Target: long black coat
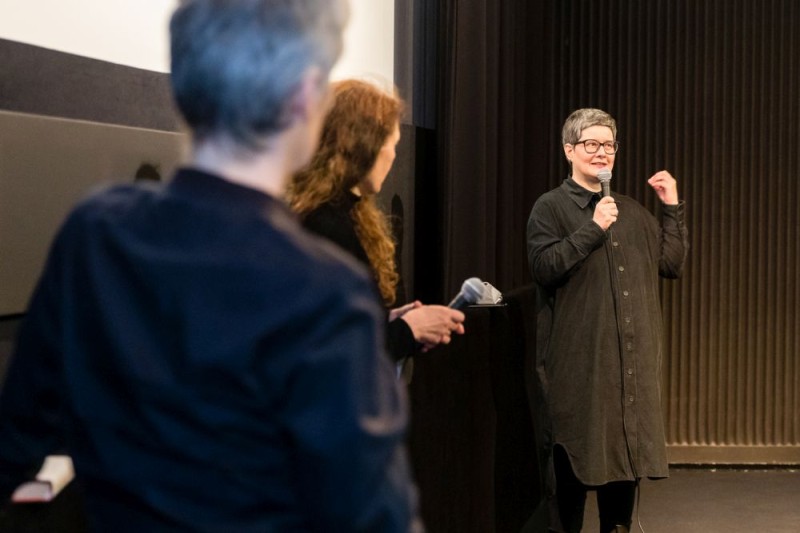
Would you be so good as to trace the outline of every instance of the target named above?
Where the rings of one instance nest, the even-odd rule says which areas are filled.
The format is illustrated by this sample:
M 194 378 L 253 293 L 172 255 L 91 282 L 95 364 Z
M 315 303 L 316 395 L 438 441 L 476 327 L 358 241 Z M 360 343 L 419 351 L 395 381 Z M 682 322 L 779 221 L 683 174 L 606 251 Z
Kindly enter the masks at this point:
M 534 205 L 528 223 L 528 255 L 531 271 L 544 302 L 537 321 L 539 376 L 546 397 L 553 445 L 564 446 L 578 480 L 590 486 L 639 477 L 664 477 L 668 475 L 661 397 L 662 325 L 658 277 L 675 278 L 681 274 L 689 248 L 683 205 L 662 207 L 661 223 L 635 200 L 614 192 L 620 216 L 606 233 L 592 219 L 596 195 L 567 178 L 561 186 L 543 195 Z

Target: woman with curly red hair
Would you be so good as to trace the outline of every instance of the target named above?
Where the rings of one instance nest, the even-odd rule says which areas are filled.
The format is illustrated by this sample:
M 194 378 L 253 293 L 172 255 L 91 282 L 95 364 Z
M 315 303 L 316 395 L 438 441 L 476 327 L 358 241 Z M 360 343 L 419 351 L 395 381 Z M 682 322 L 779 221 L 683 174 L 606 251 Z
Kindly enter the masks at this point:
M 395 150 L 400 138 L 399 123 L 403 105 L 398 97 L 364 81 L 346 80 L 332 84 L 333 104 L 324 122 L 319 148 L 307 167 L 295 175 L 288 189 L 288 202 L 301 217 L 306 228 L 334 242 L 370 269 L 383 302 L 388 307 L 395 303 L 398 277 L 395 262 L 395 245 L 387 218 L 374 200 L 395 160 Z M 463 333 L 463 312 L 438 305 L 424 305 L 414 302 L 388 311 L 387 346 L 392 359 L 399 361 L 420 350 L 425 351 L 440 343 L 448 343 L 453 332 Z

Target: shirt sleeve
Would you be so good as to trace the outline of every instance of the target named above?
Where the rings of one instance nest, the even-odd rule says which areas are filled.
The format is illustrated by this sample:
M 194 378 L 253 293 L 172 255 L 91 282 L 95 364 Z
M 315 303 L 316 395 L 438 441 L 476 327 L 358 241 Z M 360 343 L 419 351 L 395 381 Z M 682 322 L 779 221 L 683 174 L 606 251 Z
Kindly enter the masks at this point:
M 689 247 L 688 230 L 685 224 L 685 203 L 681 202 L 677 205 L 662 205 L 661 250 L 659 265 L 659 274 L 666 278 L 677 278 L 681 275 L 688 255 Z
M 592 219 L 581 225 L 573 232 L 565 236 L 555 212 L 552 202 L 543 198 L 536 202 L 529 217 L 527 229 L 527 244 L 529 265 L 532 276 L 537 283 L 545 287 L 554 287 L 564 282 L 576 268 L 580 266 L 593 250 L 602 245 L 607 235 Z
M 305 506 L 313 517 L 315 530 L 334 531 L 397 532 L 417 531 L 419 526 L 416 495 L 403 443 L 407 424 L 407 410 L 403 393 L 394 376 L 389 359 L 383 354 L 379 332 L 383 314 L 365 285 L 359 290 L 350 290 L 337 299 L 343 304 L 325 312 L 305 338 L 304 360 L 293 372 L 286 400 L 285 416 L 297 470 L 297 479 Z
M 387 323 L 387 347 L 391 361 L 398 362 L 407 357 L 415 355 L 418 351 L 419 346 L 408 323 L 399 318 Z

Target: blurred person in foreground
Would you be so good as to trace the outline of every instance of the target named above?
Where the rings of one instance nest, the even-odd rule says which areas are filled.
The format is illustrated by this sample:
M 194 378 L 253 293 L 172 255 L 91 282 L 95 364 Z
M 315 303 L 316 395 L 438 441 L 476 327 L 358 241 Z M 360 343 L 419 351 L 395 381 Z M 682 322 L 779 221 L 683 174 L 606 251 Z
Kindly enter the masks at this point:
M 555 476 L 555 499 L 563 532 L 581 532 L 587 490 L 596 490 L 602 532 L 627 532 L 630 528 L 637 484 L 642 477 L 661 478 L 668 476 L 661 402 L 662 325 L 658 277 L 676 278 L 681 275 L 688 252 L 688 234 L 684 221 L 684 204 L 679 199 L 676 180 L 666 171 L 658 171 L 647 182 L 661 201 L 660 221 L 635 200 L 617 192 L 602 198 L 599 175 L 602 170 L 612 171 L 618 148 L 616 121 L 604 110 L 578 109 L 566 119 L 562 133 L 563 149 L 572 173 L 560 186 L 537 199 L 529 218 L 527 232 L 529 265 L 543 302 L 537 321 L 538 339 L 537 369 L 549 419 L 548 451 Z
M 396 301 L 396 289 L 399 278 L 395 262 L 395 246 L 387 217 L 378 207 L 376 198 L 395 160 L 396 147 L 400 139 L 400 120 L 403 106 L 398 97 L 369 82 L 358 80 L 345 80 L 332 84 L 333 103 L 324 123 L 319 147 L 308 166 L 294 175 L 288 189 L 288 202 L 301 217 L 306 228 L 332 241 L 345 250 L 371 271 L 385 306 L 389 309 Z M 424 305 L 417 301 L 388 310 L 387 345 L 390 356 L 396 362 L 404 361 L 413 354 L 450 342 L 452 335 L 464 333 L 464 313 L 441 305 Z
M 191 132 L 191 159 L 162 190 L 130 184 L 94 194 L 76 207 L 58 233 L 21 331 L 0 402 L 0 491 L 4 497 L 54 450 L 67 449 L 84 490 L 90 522 L 95 531 L 325 531 L 405 532 L 419 530 L 415 494 L 402 444 L 407 424 L 406 401 L 383 351 L 383 316 L 368 272 L 325 241 L 306 233 L 281 199 L 289 176 L 307 163 L 316 147 L 329 96 L 328 75 L 341 50 L 348 5 L 340 0 L 190 0 L 181 2 L 171 19 L 172 83 L 175 100 Z

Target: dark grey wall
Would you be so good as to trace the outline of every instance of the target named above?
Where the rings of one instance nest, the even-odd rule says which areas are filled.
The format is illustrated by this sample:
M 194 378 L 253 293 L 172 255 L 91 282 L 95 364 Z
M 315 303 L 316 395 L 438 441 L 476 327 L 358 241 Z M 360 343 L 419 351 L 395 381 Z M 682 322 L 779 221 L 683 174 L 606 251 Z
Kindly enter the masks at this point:
M 403 123 L 401 127 L 401 139 L 398 145 L 395 163 L 383 186 L 378 198 L 380 204 L 385 213 L 390 214 L 392 225 L 397 243 L 396 258 L 401 279 L 397 294 L 397 304 L 412 300 L 415 296 L 414 271 L 415 252 L 414 247 L 414 235 L 416 230 L 414 212 L 415 214 L 416 148 L 417 127 Z
M 439 252 L 438 210 L 430 203 L 436 201 L 437 167 L 435 126 L 436 128 L 437 62 L 437 2 L 430 0 L 395 0 L 395 83 L 407 106 L 401 130 L 401 139 L 395 164 L 380 196 L 388 212 L 392 212 L 392 198 L 395 213 L 401 203 L 403 215 L 401 249 L 399 263 L 407 300 L 420 299 L 425 303 L 441 303 L 439 267 L 434 266 L 440 263 Z

